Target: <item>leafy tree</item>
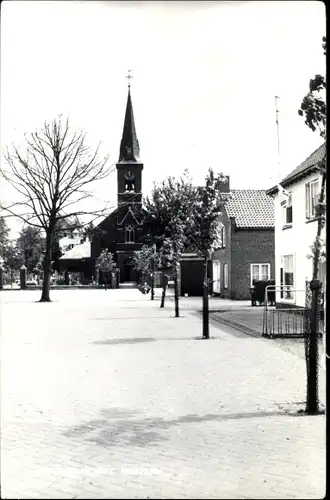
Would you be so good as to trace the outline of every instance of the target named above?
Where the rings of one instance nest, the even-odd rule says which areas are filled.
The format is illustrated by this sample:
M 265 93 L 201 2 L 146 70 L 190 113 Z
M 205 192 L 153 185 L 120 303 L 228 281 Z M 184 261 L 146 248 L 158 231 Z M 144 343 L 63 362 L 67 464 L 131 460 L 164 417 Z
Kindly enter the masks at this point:
M 326 86 L 326 78 L 318 74 L 314 78 L 310 80 L 309 87 L 309 91 L 303 99 L 298 113 L 300 116 L 304 117 L 306 125 L 314 132 L 318 130 L 321 137 L 326 138 L 326 102 L 325 98 Z M 322 42 L 322 46 L 324 50 L 324 55 L 326 55 L 326 37 L 323 37 Z
M 222 213 L 225 201 L 228 199 L 228 193 L 224 193 L 223 185 L 227 183 L 226 177 L 221 173 L 215 175 L 212 169 L 210 168 L 206 177 L 204 186 L 199 186 L 196 190 L 196 201 L 194 205 L 194 213 L 193 224 L 191 227 L 190 238 L 194 249 L 204 260 L 203 306 L 203 338 L 209 338 L 209 318 L 208 295 L 209 286 L 208 269 L 208 261 L 211 257 L 212 248 L 217 238 L 218 234 L 219 217 Z
M 88 237 L 91 241 L 93 235 L 94 235 L 96 229 L 92 221 L 89 224 L 82 228 L 82 237 L 85 241 Z
M 174 282 L 175 302 L 175 317 L 179 317 L 179 272 L 180 258 L 185 245 L 188 239 L 189 228 L 193 222 L 193 209 L 196 192 L 186 170 L 184 174 L 178 181 L 174 177 L 169 177 L 164 181 L 158 185 L 154 185 L 151 196 L 146 198 L 145 203 L 145 208 L 149 215 L 149 219 L 152 233 L 160 246 L 166 238 L 171 242 L 173 259 Z
M 42 238 L 39 228 L 28 226 L 21 230 L 20 234 L 17 240 L 16 245 L 19 252 L 22 256 L 26 267 L 28 272 L 32 272 L 32 271 L 36 266 L 44 249 L 44 238 Z
M 21 150 L 18 146 L 13 145 L 11 151 L 7 149 L 5 156 L 9 169 L 1 168 L 1 175 L 17 190 L 20 200 L 2 208 L 10 215 L 19 218 L 28 224 L 44 231 L 46 236 L 45 255 L 43 267 L 44 275 L 41 302 L 50 301 L 50 281 L 53 241 L 60 221 L 71 219 L 83 215 L 99 215 L 106 210 L 90 211 L 80 210 L 76 204 L 92 195 L 86 187 L 95 181 L 103 179 L 111 172 L 107 165 L 107 158 L 98 159 L 98 148 L 93 153 L 86 144 L 85 134 L 81 132 L 72 133 L 67 119 L 64 123 L 60 117 L 49 124 L 45 123 L 43 129 L 26 136 L 25 149 Z
M 163 309 L 165 305 L 166 292 L 168 283 L 168 274 L 172 273 L 174 263 L 173 250 L 172 244 L 170 239 L 164 238 L 161 246 L 159 252 L 159 266 L 162 271 L 162 278 L 163 283 L 162 290 L 162 294 L 160 306 Z
M 316 213 L 318 218 L 316 238 L 312 249 L 313 265 L 312 282 L 311 280 L 312 299 L 310 323 L 310 332 L 309 347 L 307 351 L 307 405 L 306 409 L 307 413 L 313 414 L 319 412 L 318 397 L 318 360 L 317 325 L 318 305 L 320 301 L 320 289 L 319 274 L 320 258 L 325 252 L 321 238 L 322 230 L 325 226 L 326 222 L 326 205 L 325 201 L 326 179 L 326 153 L 324 157 L 319 163 L 319 167 L 322 174 L 321 187 L 316 208 Z M 326 102 L 325 98 L 326 82 L 325 78 L 321 75 L 317 75 L 309 82 L 309 91 L 304 98 L 298 111 L 299 115 L 304 117 L 306 125 L 314 132 L 318 130 L 321 137 L 326 140 Z M 326 37 L 323 37 L 322 44 L 324 51 L 324 55 L 326 55 Z
M 151 299 L 154 300 L 154 277 L 155 271 L 158 265 L 158 258 L 155 247 L 154 245 L 150 246 L 145 243 L 140 250 L 134 253 L 134 267 L 139 273 L 143 283 L 146 282 L 151 284 L 152 291 L 151 295 Z
M 3 257 L 4 259 L 4 263 L 5 267 L 6 267 L 12 271 L 14 271 L 19 270 L 22 265 L 23 265 L 24 261 L 22 254 L 19 250 L 16 245 L 9 243 L 6 248 L 5 248 Z
M 101 253 L 96 262 L 96 266 L 99 270 L 101 272 L 101 276 L 104 280 L 105 284 L 105 287 L 107 287 L 107 283 L 112 274 L 115 269 L 115 263 L 113 254 L 107 249 L 103 249 Z
M 5 251 L 9 244 L 9 237 L 10 229 L 9 229 L 5 219 L 3 216 L 0 216 L 0 257 L 4 258 L 4 255 Z

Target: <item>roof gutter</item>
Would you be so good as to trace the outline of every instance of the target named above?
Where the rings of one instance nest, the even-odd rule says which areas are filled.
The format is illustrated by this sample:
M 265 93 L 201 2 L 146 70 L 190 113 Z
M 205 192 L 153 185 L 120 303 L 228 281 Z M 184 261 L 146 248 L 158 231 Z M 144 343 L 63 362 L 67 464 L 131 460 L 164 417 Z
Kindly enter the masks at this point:
M 298 181 L 302 178 L 318 170 L 319 170 L 318 164 L 314 164 L 314 165 L 306 167 L 305 169 L 291 177 L 288 178 L 280 182 L 280 185 L 285 188 L 293 184 Z M 267 195 L 271 196 L 277 194 L 278 190 L 278 189 L 277 185 L 273 187 L 266 191 L 266 195 Z

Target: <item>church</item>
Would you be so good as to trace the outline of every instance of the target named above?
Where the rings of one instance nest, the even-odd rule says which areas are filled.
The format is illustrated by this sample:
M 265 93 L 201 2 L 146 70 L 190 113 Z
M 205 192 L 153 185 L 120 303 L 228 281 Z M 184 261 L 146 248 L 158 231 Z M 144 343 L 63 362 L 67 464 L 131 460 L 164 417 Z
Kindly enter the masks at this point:
M 71 249 L 60 258 L 60 270 L 80 274 L 80 283 L 87 284 L 95 280 L 99 281 L 96 266 L 97 260 L 103 249 L 108 249 L 112 254 L 116 263 L 116 267 L 119 271 L 119 284 L 138 282 L 139 278 L 138 272 L 134 268 L 134 252 L 140 250 L 148 233 L 154 231 L 148 223 L 148 217 L 142 206 L 142 182 L 143 164 L 140 159 L 140 152 L 135 125 L 131 93 L 129 84 L 124 123 L 118 161 L 116 165 L 117 175 L 117 208 L 98 224 L 94 230 L 91 242 L 87 241 Z M 193 291 L 191 280 L 200 295 L 203 278 L 203 261 L 194 254 L 184 252 L 181 264 L 182 271 L 181 288 L 181 293 Z
M 107 248 L 114 256 L 119 274 L 120 283 L 137 281 L 138 277 L 133 265 L 134 252 L 141 249 L 143 237 L 146 231 L 143 223 L 142 194 L 142 182 L 143 164 L 140 159 L 140 150 L 136 132 L 130 87 L 129 85 L 122 137 L 120 147 L 119 159 L 116 165 L 117 175 L 117 208 L 96 227 L 91 243 L 91 258 L 94 263 L 94 270 L 96 261 L 102 250 Z

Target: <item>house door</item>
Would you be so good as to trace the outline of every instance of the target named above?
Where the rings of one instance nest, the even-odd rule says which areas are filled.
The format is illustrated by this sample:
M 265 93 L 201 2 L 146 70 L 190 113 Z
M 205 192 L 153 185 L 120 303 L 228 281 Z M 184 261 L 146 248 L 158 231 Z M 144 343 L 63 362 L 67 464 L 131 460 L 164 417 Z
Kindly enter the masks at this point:
M 221 268 L 220 261 L 214 261 L 213 264 L 213 292 L 219 294 L 220 294 L 220 270 Z

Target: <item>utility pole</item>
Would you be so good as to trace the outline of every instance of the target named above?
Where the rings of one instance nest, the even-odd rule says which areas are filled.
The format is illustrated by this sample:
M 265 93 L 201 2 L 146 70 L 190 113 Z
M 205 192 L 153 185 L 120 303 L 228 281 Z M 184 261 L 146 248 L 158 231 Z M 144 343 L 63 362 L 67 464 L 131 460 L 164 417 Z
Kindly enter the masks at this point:
M 278 182 L 280 182 L 281 178 L 281 165 L 280 146 L 280 142 L 279 123 L 279 96 L 275 96 L 275 100 L 276 118 L 277 141 L 277 174 Z

